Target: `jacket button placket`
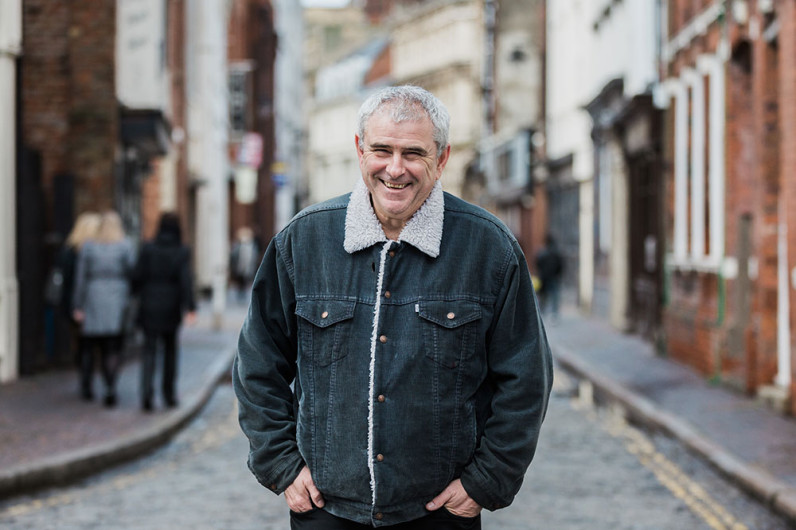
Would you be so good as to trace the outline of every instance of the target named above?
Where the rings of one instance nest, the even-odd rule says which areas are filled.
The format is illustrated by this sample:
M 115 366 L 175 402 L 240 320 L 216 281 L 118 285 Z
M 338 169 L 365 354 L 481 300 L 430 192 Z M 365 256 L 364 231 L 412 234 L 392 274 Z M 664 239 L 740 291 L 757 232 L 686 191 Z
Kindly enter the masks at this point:
M 390 299 L 392 295 L 391 291 L 387 289 L 390 275 L 388 271 L 390 271 L 389 260 L 387 260 L 384 267 L 383 278 L 382 294 L 385 299 Z M 389 323 L 385 317 L 386 307 L 382 304 L 380 318 L 382 331 L 379 336 L 378 339 L 380 345 L 386 345 L 388 342 L 388 337 L 383 328 Z M 383 462 L 385 457 L 382 453 L 377 453 L 374 457 L 375 462 Z M 387 400 L 384 394 L 380 394 L 375 398 L 378 403 L 383 403 Z M 396 253 L 393 246 L 388 252 L 389 259 L 394 257 Z M 375 520 L 382 520 L 383 514 L 379 512 L 373 515 Z M 374 431 L 374 440 L 378 440 L 378 437 Z M 374 453 L 377 446 L 378 445 L 374 445 Z

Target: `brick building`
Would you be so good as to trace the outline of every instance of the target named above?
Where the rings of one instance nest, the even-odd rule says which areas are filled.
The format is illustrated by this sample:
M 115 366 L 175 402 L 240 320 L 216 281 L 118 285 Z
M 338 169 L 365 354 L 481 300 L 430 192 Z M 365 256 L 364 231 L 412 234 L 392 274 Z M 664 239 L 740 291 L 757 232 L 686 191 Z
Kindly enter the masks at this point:
M 15 84 L 13 92 L 0 91 L 0 102 L 17 101 L 11 127 L 0 130 L 15 136 L 3 144 L 18 152 L 18 163 L 9 170 L 2 164 L 0 171 L 16 173 L 16 186 L 7 189 L 16 205 L 3 211 L 15 219 L 0 236 L 5 249 L 7 231 L 17 251 L 15 263 L 0 263 L 0 287 L 5 305 L 0 305 L 0 380 L 8 380 L 54 366 L 71 366 L 73 361 L 64 317 L 43 303 L 43 284 L 56 254 L 80 212 L 116 209 L 121 215 L 129 237 L 134 241 L 153 237 L 161 211 L 176 211 L 181 218 L 185 242 L 194 248 L 194 270 L 197 288 L 212 293 L 215 315 L 222 314 L 226 295 L 227 244 L 237 226 L 254 225 L 261 236 L 268 239 L 275 231 L 274 182 L 271 175 L 274 148 L 274 103 L 276 35 L 272 0 L 121 0 L 97 2 L 52 2 L 48 0 L 20 0 L 2 8 L 4 34 L 21 36 L 21 46 L 0 38 L 0 49 L 14 67 L 14 75 L 2 78 Z M 263 143 L 254 203 L 248 206 L 227 198 L 235 191 L 233 166 L 241 136 L 235 132 L 257 132 Z M 243 107 L 230 107 L 228 82 L 243 79 Z M 286 4 L 293 20 L 301 20 L 293 0 Z M 18 324 L 19 333 L 7 333 L 5 322 Z M 293 125 L 289 133 L 299 141 L 302 135 Z M 13 282 L 6 281 L 6 268 L 17 275 Z
M 68 233 L 77 214 L 86 210 L 102 211 L 113 208 L 119 211 L 133 237 L 138 237 L 141 222 L 140 183 L 148 171 L 151 158 L 164 154 L 168 143 L 163 107 L 139 105 L 140 101 L 127 101 L 118 79 L 122 78 L 117 57 L 126 41 L 118 33 L 119 12 L 117 2 L 71 3 L 25 0 L 23 4 L 23 45 L 25 52 L 21 65 L 19 112 L 19 131 L 20 165 L 18 173 L 18 240 L 27 242 L 19 247 L 17 267 L 20 272 L 20 373 L 28 373 L 43 365 L 71 363 L 67 349 L 58 339 L 57 326 L 40 316 L 45 313 L 41 293 L 44 277 L 55 252 Z M 136 52 L 144 54 L 158 47 L 165 34 L 150 31 L 150 40 Z M 132 35 L 147 23 L 146 17 L 161 15 L 147 11 L 142 18 L 132 18 L 126 35 Z M 134 81 L 126 94 L 138 96 Z M 138 83 L 149 79 L 139 75 Z M 159 75 L 160 64 L 155 63 Z
M 169 105 L 167 117 L 171 134 L 171 146 L 164 156 L 153 161 L 152 174 L 141 183 L 141 235 L 144 240 L 154 236 L 161 211 L 175 211 L 180 219 L 184 243 L 194 247 L 196 218 L 195 195 L 189 178 L 187 162 L 188 152 L 186 137 L 187 122 L 186 109 L 186 39 L 185 0 L 169 0 L 166 4 L 166 32 L 165 53 L 166 69 L 169 73 L 167 85 Z
M 244 186 L 239 177 L 230 182 L 229 204 L 230 218 L 230 239 L 234 238 L 237 229 L 243 226 L 253 227 L 260 239 L 267 241 L 275 234 L 275 185 L 272 178 L 271 171 L 275 148 L 274 129 L 274 66 L 276 55 L 276 34 L 274 24 L 274 8 L 269 0 L 234 0 L 231 4 L 229 23 L 227 60 L 229 64 L 230 96 L 230 157 L 234 165 L 246 133 L 256 133 L 261 140 L 260 162 L 257 168 L 256 187 L 251 199 L 243 199 L 236 187 Z
M 793 214 L 796 184 L 792 177 L 796 168 L 796 63 L 796 5 L 793 1 L 699 2 L 669 1 L 668 31 L 663 48 L 664 78 L 658 100 L 668 106 L 665 130 L 666 151 L 669 162 L 666 170 L 667 290 L 663 315 L 668 353 L 706 374 L 749 393 L 771 396 L 774 403 L 796 412 L 793 377 L 794 281 L 793 263 L 796 258 L 796 218 Z
M 481 85 L 483 90 L 482 136 L 479 140 L 477 157 L 465 173 L 462 197 L 487 207 L 502 219 L 517 238 L 532 267 L 534 254 L 543 244 L 548 227 L 547 216 L 547 187 L 540 182 L 540 172 L 544 158 L 544 106 L 545 84 L 544 59 L 545 31 L 545 2 L 541 0 L 484 1 L 485 28 Z

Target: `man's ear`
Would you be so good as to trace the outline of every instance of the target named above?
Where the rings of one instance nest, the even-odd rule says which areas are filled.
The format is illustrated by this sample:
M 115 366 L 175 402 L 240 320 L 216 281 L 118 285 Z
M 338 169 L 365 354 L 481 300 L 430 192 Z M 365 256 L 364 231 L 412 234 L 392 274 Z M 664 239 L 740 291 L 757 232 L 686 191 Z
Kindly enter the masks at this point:
M 360 146 L 360 139 L 358 135 L 355 135 L 355 146 L 358 157 L 361 160 L 363 153 L 363 152 Z
M 447 163 L 449 159 L 451 146 L 448 144 L 442 154 L 438 157 L 436 165 L 438 173 L 437 178 L 438 179 L 440 178 L 443 170 Z

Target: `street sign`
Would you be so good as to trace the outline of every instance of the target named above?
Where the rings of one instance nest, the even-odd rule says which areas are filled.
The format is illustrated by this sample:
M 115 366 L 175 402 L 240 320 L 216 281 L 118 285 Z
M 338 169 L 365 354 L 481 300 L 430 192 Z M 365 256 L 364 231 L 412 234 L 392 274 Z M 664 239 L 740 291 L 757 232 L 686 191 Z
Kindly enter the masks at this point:
M 248 132 L 243 137 L 238 152 L 237 161 L 239 165 L 259 169 L 262 162 L 262 152 L 263 142 L 260 134 L 252 132 Z

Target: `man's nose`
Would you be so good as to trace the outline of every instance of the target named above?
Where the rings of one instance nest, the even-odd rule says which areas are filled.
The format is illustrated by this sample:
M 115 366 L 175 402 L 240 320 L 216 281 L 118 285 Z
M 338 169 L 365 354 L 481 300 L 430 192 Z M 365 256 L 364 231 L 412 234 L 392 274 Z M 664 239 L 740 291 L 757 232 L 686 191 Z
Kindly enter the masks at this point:
M 403 158 L 400 152 L 393 153 L 389 163 L 387 167 L 387 172 L 390 176 L 395 177 L 400 176 L 404 173 L 404 169 Z

